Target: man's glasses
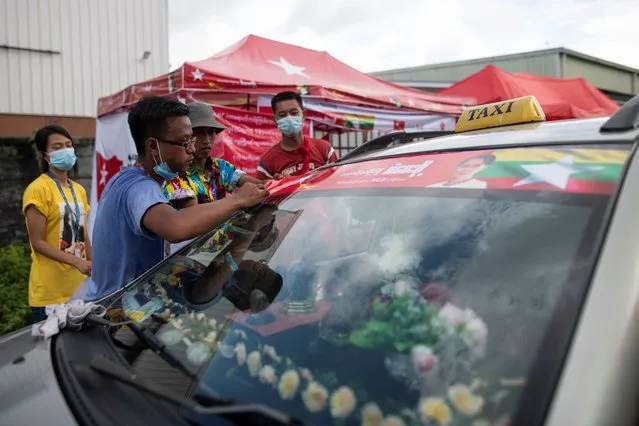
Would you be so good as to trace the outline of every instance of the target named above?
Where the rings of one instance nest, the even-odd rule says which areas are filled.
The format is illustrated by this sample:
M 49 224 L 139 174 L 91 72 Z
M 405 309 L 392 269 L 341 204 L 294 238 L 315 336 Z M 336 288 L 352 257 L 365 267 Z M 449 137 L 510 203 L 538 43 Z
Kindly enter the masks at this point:
M 173 141 L 155 137 L 155 139 L 168 144 L 181 147 L 185 149 L 189 148 L 190 147 L 194 147 L 196 141 L 196 137 L 190 137 L 188 140 L 184 141 Z

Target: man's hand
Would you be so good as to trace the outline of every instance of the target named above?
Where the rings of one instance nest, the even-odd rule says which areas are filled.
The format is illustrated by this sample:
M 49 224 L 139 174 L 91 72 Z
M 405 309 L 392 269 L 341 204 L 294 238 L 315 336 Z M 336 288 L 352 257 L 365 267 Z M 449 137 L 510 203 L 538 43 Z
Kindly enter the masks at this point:
M 284 176 L 282 174 L 276 173 L 275 175 L 274 173 L 273 179 L 278 180 L 282 179 Z
M 82 273 L 85 275 L 90 276 L 92 269 L 92 265 L 91 261 L 89 261 L 79 258 L 77 258 L 73 265 L 76 268 Z
M 243 209 L 252 207 L 260 203 L 269 193 L 265 188 L 263 184 L 255 184 L 251 182 L 247 182 L 239 188 L 233 196 L 238 203 L 239 207 Z

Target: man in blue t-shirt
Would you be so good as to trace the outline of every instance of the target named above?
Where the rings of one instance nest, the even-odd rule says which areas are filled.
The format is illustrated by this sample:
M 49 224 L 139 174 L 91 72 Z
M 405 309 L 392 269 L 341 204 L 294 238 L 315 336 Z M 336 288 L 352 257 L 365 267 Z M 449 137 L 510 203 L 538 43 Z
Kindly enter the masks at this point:
M 255 206 L 267 196 L 268 192 L 263 185 L 249 182 L 239 188 L 237 192 L 221 200 L 178 211 L 170 205 L 161 188 L 163 183 L 176 177 L 178 173 L 186 170 L 193 160 L 194 142 L 188 107 L 180 102 L 160 97 L 148 97 L 139 101 L 129 114 L 128 120 L 130 129 L 139 157 L 139 166 L 123 167 L 106 185 L 98 205 L 93 232 L 92 272 L 91 277 L 77 293 L 85 300 L 97 300 L 118 290 L 162 260 L 164 256 L 164 240 L 175 244 L 204 234 L 239 210 Z

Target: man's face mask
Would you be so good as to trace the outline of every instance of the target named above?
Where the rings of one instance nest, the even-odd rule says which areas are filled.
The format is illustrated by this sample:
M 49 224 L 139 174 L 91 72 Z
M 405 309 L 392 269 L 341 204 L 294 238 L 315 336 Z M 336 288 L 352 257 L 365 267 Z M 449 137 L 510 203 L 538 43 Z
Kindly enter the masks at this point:
M 285 136 L 291 137 L 297 135 L 302 129 L 303 125 L 302 116 L 287 116 L 281 118 L 277 120 L 277 125 L 282 134 Z
M 178 175 L 178 173 L 174 172 L 162 158 L 159 142 L 158 143 L 158 155 L 160 159 L 159 164 L 154 155 L 153 159 L 156 165 L 153 167 L 154 172 L 165 180 L 168 181 L 175 179 Z

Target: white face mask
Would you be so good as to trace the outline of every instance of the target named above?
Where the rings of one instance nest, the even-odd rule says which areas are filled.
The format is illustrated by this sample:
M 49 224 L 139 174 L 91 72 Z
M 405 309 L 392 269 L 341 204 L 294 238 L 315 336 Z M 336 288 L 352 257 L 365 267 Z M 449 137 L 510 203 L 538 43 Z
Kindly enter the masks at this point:
M 303 126 L 302 116 L 287 116 L 277 120 L 277 125 L 282 134 L 285 136 L 291 137 L 296 135 L 302 130 Z

